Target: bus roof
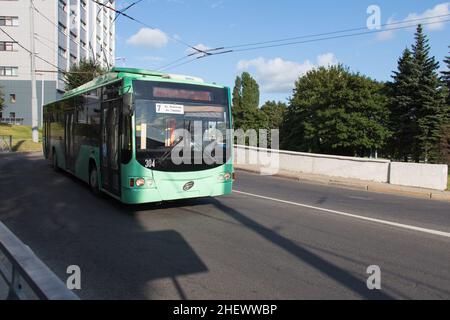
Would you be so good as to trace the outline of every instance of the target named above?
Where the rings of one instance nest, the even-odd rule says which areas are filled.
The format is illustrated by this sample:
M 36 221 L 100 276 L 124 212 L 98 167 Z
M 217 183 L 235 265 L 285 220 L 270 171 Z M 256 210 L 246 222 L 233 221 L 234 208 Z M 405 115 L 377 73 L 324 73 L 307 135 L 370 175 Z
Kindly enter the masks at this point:
M 197 84 L 208 86 L 224 88 L 216 84 L 207 84 L 200 78 L 182 75 L 170 74 L 155 71 L 133 68 L 125 68 L 115 67 L 105 74 L 96 78 L 89 82 L 75 89 L 68 91 L 63 95 L 62 100 L 102 86 L 123 78 L 130 78 L 142 80 L 171 82 L 180 83 Z

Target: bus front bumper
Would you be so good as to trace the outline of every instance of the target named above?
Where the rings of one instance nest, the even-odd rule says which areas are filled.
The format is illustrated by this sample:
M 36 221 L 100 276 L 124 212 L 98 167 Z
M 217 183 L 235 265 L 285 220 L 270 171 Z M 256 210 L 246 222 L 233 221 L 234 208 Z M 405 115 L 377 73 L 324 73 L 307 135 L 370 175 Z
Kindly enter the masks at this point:
M 151 203 L 169 201 L 187 199 L 210 197 L 214 197 L 232 194 L 233 182 L 231 181 L 221 183 L 209 184 L 193 181 L 194 185 L 191 190 L 186 191 L 182 190 L 185 183 L 182 184 L 176 181 L 170 181 L 170 182 L 159 184 L 159 186 L 150 189 L 128 188 L 122 188 L 122 201 L 127 204 L 136 204 Z

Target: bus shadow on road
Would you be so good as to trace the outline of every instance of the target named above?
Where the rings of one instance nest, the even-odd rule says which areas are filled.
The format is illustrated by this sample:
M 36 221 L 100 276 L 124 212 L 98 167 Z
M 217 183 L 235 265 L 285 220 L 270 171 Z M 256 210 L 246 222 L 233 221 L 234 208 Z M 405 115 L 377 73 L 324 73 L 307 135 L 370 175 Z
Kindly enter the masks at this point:
M 45 160 L 39 157 L 35 158 L 22 156 L 0 168 L 0 204 L 0 219 L 25 243 L 65 282 L 68 276 L 67 267 L 71 265 L 80 266 L 82 275 L 82 289 L 75 292 L 83 299 L 144 299 L 165 297 L 175 299 L 189 299 L 178 279 L 185 276 L 208 273 L 209 269 L 184 236 L 176 230 L 162 226 L 159 230 L 148 230 L 134 217 L 127 216 L 133 209 L 125 207 L 109 197 L 98 199 L 91 193 L 86 183 L 66 173 L 53 173 Z M 19 179 L 23 175 L 28 179 Z
M 178 209 L 186 207 L 190 207 L 202 205 L 210 205 L 210 203 L 206 200 L 210 198 L 199 198 L 195 199 L 188 199 L 169 201 L 154 203 L 134 205 L 128 205 L 121 203 L 117 200 L 113 199 L 112 203 L 119 208 L 122 212 L 127 214 L 133 216 L 137 214 L 142 213 L 150 214 L 157 211 L 162 210 Z
M 226 214 L 265 239 L 289 253 L 310 266 L 326 275 L 338 283 L 350 290 L 354 293 L 365 299 L 382 300 L 391 300 L 395 298 L 380 290 L 372 291 L 367 288 L 366 282 L 347 271 L 317 255 L 311 251 L 298 245 L 293 241 L 262 225 L 238 211 L 226 205 L 218 199 L 211 199 L 210 203 L 214 205 L 217 209 Z

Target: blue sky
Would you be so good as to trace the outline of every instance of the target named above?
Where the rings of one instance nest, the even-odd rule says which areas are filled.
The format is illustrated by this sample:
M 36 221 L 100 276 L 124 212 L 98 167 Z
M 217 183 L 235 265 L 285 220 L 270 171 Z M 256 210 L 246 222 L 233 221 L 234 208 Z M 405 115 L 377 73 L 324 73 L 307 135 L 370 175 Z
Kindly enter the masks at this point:
M 439 1 L 399 0 L 394 1 L 376 0 L 345 0 L 341 1 L 321 0 L 312 1 L 286 0 L 273 1 L 241 0 L 144 0 L 126 13 L 144 22 L 155 29 L 149 29 L 123 17 L 118 18 L 117 26 L 116 56 L 127 58 L 116 62 L 117 66 L 137 67 L 149 69 L 156 69 L 189 53 L 188 48 L 179 43 L 176 39 L 200 48 L 213 48 L 336 31 L 367 26 L 367 8 L 372 4 L 381 8 L 381 24 L 449 14 L 446 18 L 428 20 L 436 23 L 425 27 L 432 49 L 432 53 L 440 62 L 448 54 L 450 42 L 450 22 L 439 23 L 439 20 L 450 19 L 450 2 Z M 383 33 L 257 50 L 210 57 L 167 70 L 167 72 L 197 76 L 209 81 L 233 87 L 235 76 L 246 70 L 257 79 L 261 87 L 261 103 L 270 99 L 285 101 L 291 94 L 294 81 L 307 71 L 319 65 L 326 65 L 338 62 L 378 80 L 389 80 L 403 49 L 413 43 L 413 29 L 389 30 L 385 27 Z M 118 8 L 124 7 L 134 1 L 117 0 Z

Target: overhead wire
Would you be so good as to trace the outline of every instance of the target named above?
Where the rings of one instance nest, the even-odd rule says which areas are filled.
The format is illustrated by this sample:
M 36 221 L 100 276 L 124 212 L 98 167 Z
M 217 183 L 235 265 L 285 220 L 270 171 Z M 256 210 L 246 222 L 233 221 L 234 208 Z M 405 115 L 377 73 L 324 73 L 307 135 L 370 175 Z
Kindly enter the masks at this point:
M 116 9 L 106 4 L 102 3 L 97 0 L 91 0 L 95 3 L 106 8 L 135 22 L 143 26 L 153 30 L 157 30 L 158 29 L 142 21 Z M 185 46 L 191 49 L 195 52 L 201 53 L 206 55 L 210 54 L 204 50 L 202 50 L 176 37 L 173 37 L 169 35 L 166 35 L 168 38 Z
M 421 19 L 413 19 L 409 21 L 406 20 L 401 22 L 402 26 L 386 29 L 373 30 L 369 31 L 339 35 L 306 40 L 302 41 L 293 41 L 269 45 L 269 43 L 281 42 L 281 40 L 274 40 L 256 43 L 259 44 L 268 44 L 266 45 L 259 45 L 251 47 L 251 44 L 232 46 L 227 47 L 227 46 L 222 47 L 223 52 L 213 53 L 207 56 L 200 56 L 182 63 L 174 65 L 173 64 L 189 57 L 187 56 L 176 60 L 160 69 L 165 70 L 179 67 L 197 60 L 212 56 L 219 55 L 251 51 L 263 49 L 280 47 L 296 45 L 317 42 L 336 39 L 347 38 L 371 34 L 381 33 L 385 32 L 411 28 L 417 24 L 407 24 L 410 22 L 427 19 L 435 19 L 438 17 L 450 17 L 450 14 L 425 18 Z M 442 23 L 450 22 L 450 18 L 442 20 L 420 23 L 425 26 Z M 337 31 L 321 34 L 317 34 L 320 36 L 342 33 L 345 31 Z M 354 29 L 347 29 L 350 30 L 364 30 L 368 28 L 356 28 Z M 392 23 L 390 24 L 383 25 L 385 26 L 397 25 L 401 23 Z M 294 37 L 292 38 L 285 38 L 288 39 L 298 39 L 301 37 Z M 318 35 L 311 35 L 309 36 L 301 36 L 304 37 L 313 37 Z M 243 49 L 231 49 L 239 47 Z M 248 46 L 250 48 L 244 48 Z

